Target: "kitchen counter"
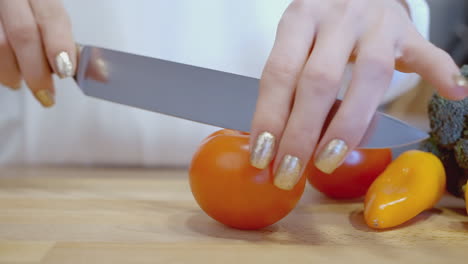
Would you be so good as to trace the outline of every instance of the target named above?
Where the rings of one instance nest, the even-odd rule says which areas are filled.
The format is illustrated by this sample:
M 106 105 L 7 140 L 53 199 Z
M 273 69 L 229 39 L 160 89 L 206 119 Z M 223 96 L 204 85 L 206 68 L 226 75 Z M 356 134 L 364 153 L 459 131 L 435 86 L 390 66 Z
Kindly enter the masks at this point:
M 0 263 L 166 263 L 319 263 L 400 263 L 404 262 L 425 263 L 464 263 L 468 257 L 468 222 L 463 201 L 446 196 L 436 208 L 421 214 L 414 220 L 397 229 L 377 232 L 368 228 L 363 221 L 362 203 L 358 201 L 337 202 L 327 199 L 308 186 L 298 207 L 289 215 L 277 224 L 259 231 L 241 231 L 228 228 L 214 221 L 201 211 L 192 197 L 188 183 L 186 170 L 169 170 L 86 168 L 2 168 L 0 172 Z

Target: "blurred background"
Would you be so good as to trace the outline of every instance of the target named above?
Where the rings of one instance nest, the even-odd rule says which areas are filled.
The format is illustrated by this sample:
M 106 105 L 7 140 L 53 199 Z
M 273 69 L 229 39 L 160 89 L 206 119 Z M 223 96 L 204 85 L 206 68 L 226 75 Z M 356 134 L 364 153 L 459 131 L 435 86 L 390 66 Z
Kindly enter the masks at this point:
M 438 46 L 443 48 L 451 54 L 459 65 L 468 63 L 468 1 L 464 0 L 427 0 L 431 8 L 431 41 Z

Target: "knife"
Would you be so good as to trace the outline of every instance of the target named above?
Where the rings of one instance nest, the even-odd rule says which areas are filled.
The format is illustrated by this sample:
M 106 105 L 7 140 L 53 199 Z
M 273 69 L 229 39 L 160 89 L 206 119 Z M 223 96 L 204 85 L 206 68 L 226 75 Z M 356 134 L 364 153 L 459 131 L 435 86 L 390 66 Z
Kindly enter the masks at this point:
M 93 46 L 81 45 L 80 50 L 79 61 L 75 78 L 79 87 L 85 95 L 112 102 L 214 126 L 219 127 L 249 132 L 258 94 L 259 80 L 255 78 L 164 60 Z M 399 120 L 381 112 L 376 112 L 359 146 L 361 148 L 396 148 L 415 144 L 427 138 L 428 134 Z M 329 119 L 333 116 L 334 110 L 329 113 Z M 339 100 L 333 109 L 336 111 Z

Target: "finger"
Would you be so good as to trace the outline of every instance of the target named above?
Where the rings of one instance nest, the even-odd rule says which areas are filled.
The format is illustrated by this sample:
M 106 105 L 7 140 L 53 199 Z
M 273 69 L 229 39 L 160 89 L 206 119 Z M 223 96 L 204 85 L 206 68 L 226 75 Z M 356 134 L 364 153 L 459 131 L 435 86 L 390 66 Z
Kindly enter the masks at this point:
M 31 9 L 27 0 L 17 0 L 13 1 L 0 1 L 0 15 L 4 24 L 8 39 L 15 53 L 20 70 L 25 81 L 35 96 L 44 107 L 51 107 L 54 103 L 54 89 L 52 80 L 51 71 L 44 52 L 38 27 L 37 26 Z
M 359 50 L 356 61 L 356 65 L 353 71 L 353 77 L 349 88 L 344 97 L 343 101 L 321 140 L 317 148 L 317 153 L 315 157 L 315 166 L 325 173 L 332 173 L 344 160 L 348 152 L 355 148 L 359 144 L 363 137 L 378 106 L 391 82 L 394 70 L 394 41 L 382 33 L 381 35 L 373 35 L 367 39 L 362 39 L 358 47 Z
M 0 83 L 15 90 L 20 88 L 21 84 L 21 76 L 15 56 L 6 36 L 1 20 L 0 21 L 0 79 Z
M 398 60 L 398 64 L 407 71 L 418 73 L 424 79 L 431 83 L 441 95 L 449 99 L 458 100 L 465 98 L 468 94 L 468 82 L 463 82 L 463 79 L 460 74 L 460 70 L 449 54 L 434 45 L 415 32 L 411 32 L 408 42 L 402 47 L 402 55 Z
M 298 77 L 307 59 L 314 39 L 315 31 L 315 27 L 310 21 L 310 17 L 304 12 L 304 8 L 300 8 L 296 6 L 299 1 L 295 1 L 287 9 L 278 27 L 276 39 L 270 55 L 265 67 L 260 83 L 258 100 L 252 124 L 251 135 L 251 164 L 255 167 L 263 169 L 269 165 L 274 156 L 276 148 L 276 139 L 281 137 L 283 130 L 288 119 L 292 102 L 294 92 Z
M 295 97 L 293 109 L 282 137 L 275 162 L 275 184 L 279 187 L 285 189 L 292 189 L 299 179 L 304 169 L 303 165 L 308 162 L 311 157 L 328 113 L 335 101 L 341 86 L 342 77 L 349 57 L 355 45 L 356 38 L 354 33 L 348 29 L 343 20 L 341 24 L 328 24 L 330 28 L 321 27 L 317 36 L 314 48 L 308 61 L 301 74 Z M 297 169 L 287 163 L 295 160 Z
M 109 74 L 108 64 L 105 59 L 102 55 L 100 49 L 96 48 L 92 48 L 89 52 L 90 56 L 89 63 L 87 71 L 87 77 L 94 80 L 98 82 L 104 83 L 108 82 Z
M 73 39 L 71 23 L 66 11 L 63 6 L 61 0 L 29 0 L 33 12 L 41 33 L 46 53 L 49 63 L 57 75 L 62 78 L 72 77 L 75 73 L 76 57 L 76 46 Z

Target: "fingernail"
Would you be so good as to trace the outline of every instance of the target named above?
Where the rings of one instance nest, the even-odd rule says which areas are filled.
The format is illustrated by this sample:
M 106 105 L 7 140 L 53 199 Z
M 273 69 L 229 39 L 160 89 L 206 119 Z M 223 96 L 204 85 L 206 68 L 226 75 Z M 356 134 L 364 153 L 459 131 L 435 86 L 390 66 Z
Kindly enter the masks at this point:
M 293 189 L 295 185 L 296 185 L 300 178 L 300 174 L 302 166 L 299 158 L 289 155 L 285 155 L 275 175 L 274 181 L 274 185 L 279 188 L 285 190 L 289 190 Z
M 70 57 L 67 52 L 60 52 L 56 57 L 56 66 L 58 71 L 58 75 L 62 78 L 72 77 L 73 75 L 73 65 L 71 61 Z
M 251 165 L 257 168 L 262 169 L 266 168 L 272 160 L 275 143 L 275 136 L 268 132 L 262 132 L 258 137 L 252 152 L 250 158 Z
M 454 80 L 457 86 L 462 87 L 468 88 L 468 80 L 463 75 L 459 74 L 454 76 Z
M 53 96 L 49 90 L 40 90 L 36 92 L 35 91 L 35 96 L 40 103 L 45 107 L 50 107 L 54 105 L 55 101 Z
M 315 161 L 315 166 L 320 170 L 325 173 L 329 174 L 333 172 L 343 161 L 346 156 L 347 151 L 348 147 L 344 141 L 338 139 L 334 139 L 328 143 L 328 144 L 323 150 L 317 157 Z

